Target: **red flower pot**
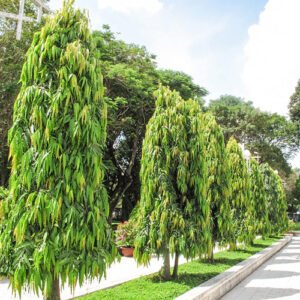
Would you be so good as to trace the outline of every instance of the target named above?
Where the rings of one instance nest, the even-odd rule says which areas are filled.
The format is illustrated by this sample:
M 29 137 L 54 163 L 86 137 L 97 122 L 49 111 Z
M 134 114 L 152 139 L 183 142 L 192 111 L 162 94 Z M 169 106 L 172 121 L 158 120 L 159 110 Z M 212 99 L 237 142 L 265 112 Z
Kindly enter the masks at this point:
M 133 253 L 134 249 L 133 247 L 126 247 L 122 246 L 124 247 L 119 247 L 120 253 L 122 256 L 127 257 L 133 257 Z

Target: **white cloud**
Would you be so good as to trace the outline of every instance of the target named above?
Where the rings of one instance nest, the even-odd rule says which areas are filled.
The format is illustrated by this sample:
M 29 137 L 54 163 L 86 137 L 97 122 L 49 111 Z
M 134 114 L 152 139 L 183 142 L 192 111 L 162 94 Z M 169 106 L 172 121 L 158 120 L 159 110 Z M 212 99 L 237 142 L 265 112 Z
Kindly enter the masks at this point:
M 249 29 L 249 37 L 245 49 L 245 62 L 243 74 L 243 79 L 246 98 L 253 101 L 255 104 L 264 110 L 275 112 L 282 114 L 287 114 L 287 106 L 289 102 L 289 98 L 294 91 L 295 86 L 300 76 L 300 36 L 299 32 L 300 24 L 300 0 L 269 0 L 260 16 L 258 24 L 253 25 Z
M 163 6 L 163 3 L 159 0 L 98 0 L 98 4 L 100 9 L 110 8 L 112 10 L 127 14 L 136 11 L 144 11 L 150 13 L 155 13 L 161 10 Z

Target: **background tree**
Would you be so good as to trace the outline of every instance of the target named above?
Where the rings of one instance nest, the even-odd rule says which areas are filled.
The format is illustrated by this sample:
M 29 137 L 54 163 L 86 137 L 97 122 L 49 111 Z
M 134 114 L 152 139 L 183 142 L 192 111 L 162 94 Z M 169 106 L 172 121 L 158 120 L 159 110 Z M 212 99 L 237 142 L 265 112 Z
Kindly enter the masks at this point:
M 25 55 L 31 43 L 34 32 L 36 32 L 41 25 L 36 23 L 24 22 L 22 36 L 21 40 L 16 40 L 16 20 L 0 18 L 0 142 L 0 185 L 7 186 L 9 174 L 8 161 L 8 151 L 7 138 L 8 130 L 12 123 L 12 116 L 13 104 L 21 86 L 19 82 L 22 67 L 25 60 Z M 0 0 L 0 11 L 4 11 L 17 14 L 19 10 L 19 0 Z M 24 11 L 27 16 L 36 17 L 36 10 L 31 0 L 26 0 Z
M 9 134 L 12 169 L 10 184 L 11 201 L 7 201 L 4 209 L 5 217 L 0 236 L 0 260 L 1 272 L 9 277 L 13 290 L 21 291 L 24 286 L 33 288 L 37 293 L 40 289 L 46 299 L 60 299 L 59 279 L 73 288 L 77 283 L 82 284 L 84 280 L 102 276 L 107 265 L 112 262 L 117 252 L 112 241 L 111 230 L 107 222 L 109 208 L 106 191 L 103 185 L 104 170 L 102 160 L 106 134 L 106 105 L 103 98 L 103 88 L 100 69 L 88 25 L 88 17 L 79 10 L 72 9 L 73 1 L 65 1 L 62 11 L 48 21 L 41 31 L 35 35 L 24 64 L 21 77 L 22 87 L 14 107 L 14 122 Z
M 233 218 L 231 227 L 230 246 L 231 250 L 235 250 L 237 241 L 241 242 L 250 243 L 255 238 L 253 214 L 253 204 L 251 200 L 250 187 L 250 180 L 248 168 L 241 148 L 234 138 L 230 138 L 226 147 L 231 179 L 231 193 L 229 198 L 229 202 L 233 213 Z
M 162 276 L 166 279 L 170 279 L 170 267 L 169 254 L 175 255 L 175 263 L 173 277 L 177 277 L 178 257 L 180 253 L 189 258 L 194 257 L 202 253 L 206 253 L 211 244 L 210 225 L 210 205 L 207 199 L 207 168 L 205 159 L 206 151 L 204 144 L 205 140 L 203 134 L 203 116 L 198 103 L 192 100 L 188 101 L 183 101 L 178 92 L 172 91 L 161 86 L 157 92 L 156 109 L 148 124 L 145 138 L 143 144 L 143 151 L 141 167 L 141 199 L 139 204 L 138 219 L 137 223 L 139 228 L 135 244 L 135 253 L 138 263 L 148 264 L 153 252 L 164 257 L 164 265 Z
M 106 88 L 106 100 L 109 104 L 108 121 L 108 136 L 106 144 L 106 152 L 105 157 L 108 170 L 106 180 L 106 184 L 109 196 L 111 213 L 118 204 L 122 203 L 123 207 L 123 218 L 127 219 L 139 196 L 139 181 L 138 177 L 139 171 L 142 142 L 145 132 L 146 125 L 154 110 L 154 102 L 153 93 L 156 88 L 158 79 L 155 68 L 154 56 L 148 53 L 145 48 L 132 44 L 127 44 L 121 40 L 117 40 L 114 34 L 110 30 L 106 25 L 103 30 L 94 32 L 93 36 L 97 43 L 97 48 L 99 51 L 102 63 L 102 68 L 104 76 L 104 84 Z
M 286 198 L 281 178 L 279 176 L 268 164 L 262 164 L 261 168 L 264 179 L 264 184 L 266 192 L 268 205 L 268 209 L 271 232 L 273 234 L 279 234 L 283 232 L 288 228 L 287 205 Z
M 299 170 L 297 169 L 293 169 L 291 174 L 288 176 L 282 177 L 288 205 L 288 211 L 289 213 L 293 213 L 297 212 L 300 208 L 300 189 Z
M 204 125 L 204 133 L 206 138 L 204 143 L 206 147 L 206 156 L 208 172 L 208 181 L 209 181 L 207 198 L 210 203 L 211 225 L 212 238 L 213 242 L 208 254 L 209 259 L 213 262 L 213 249 L 217 241 L 220 245 L 228 243 L 231 229 L 232 219 L 232 215 L 229 201 L 231 190 L 229 166 L 227 159 L 227 156 L 223 133 L 220 127 L 216 122 L 214 117 L 209 113 L 205 113 L 203 119 Z
M 106 180 L 106 186 L 108 191 L 110 202 L 110 211 L 112 212 L 117 205 L 122 205 L 122 218 L 127 220 L 130 213 L 140 197 L 140 182 L 139 175 L 142 146 L 142 142 L 145 135 L 146 125 L 153 113 L 155 106 L 155 100 L 153 93 L 157 88 L 159 81 L 163 84 L 168 85 L 180 92 L 186 101 L 191 97 L 196 98 L 200 103 L 200 98 L 204 93 L 205 89 L 193 83 L 191 77 L 183 73 L 168 70 L 167 73 L 172 75 L 179 74 L 175 82 L 168 77 L 161 78 L 161 74 L 165 71 L 157 70 L 155 56 L 149 53 L 146 48 L 133 44 L 128 44 L 121 40 L 117 39 L 116 35 L 110 30 L 109 26 L 105 25 L 101 31 L 94 31 L 93 36 L 97 43 L 97 47 L 102 63 L 102 69 L 104 76 L 104 83 L 106 90 L 106 100 L 109 104 L 108 123 L 108 134 L 105 157 L 108 170 Z
M 253 212 L 255 221 L 255 233 L 260 235 L 264 238 L 268 236 L 270 232 L 270 228 L 268 212 L 268 204 L 267 197 L 264 185 L 264 178 L 261 171 L 260 166 L 255 159 L 251 158 L 250 163 L 250 173 L 251 191 L 251 195 L 252 201 L 254 208 Z
M 300 80 L 299 80 L 295 88 L 295 90 L 293 94 L 290 98 L 289 107 L 289 114 L 291 118 L 292 121 L 299 123 L 300 119 Z
M 226 143 L 232 135 L 238 142 L 243 143 L 251 152 L 259 155 L 261 163 L 268 162 L 274 168 L 278 169 L 281 175 L 287 175 L 291 172 L 291 168 L 287 160 L 299 149 L 299 142 L 296 125 L 288 120 L 283 116 L 273 113 L 263 112 L 253 106 L 252 102 L 245 102 L 243 99 L 229 95 L 225 95 L 216 100 L 211 101 L 208 108 L 215 116 L 218 123 L 223 129 Z
M 171 90 L 175 90 L 179 92 L 182 98 L 186 100 L 191 99 L 196 100 L 203 109 L 204 107 L 204 102 L 203 97 L 209 94 L 205 88 L 201 87 L 193 82 L 193 78 L 189 75 L 179 71 L 175 71 L 168 69 L 165 70 L 158 70 L 158 74 L 160 82 L 165 86 L 168 86 Z

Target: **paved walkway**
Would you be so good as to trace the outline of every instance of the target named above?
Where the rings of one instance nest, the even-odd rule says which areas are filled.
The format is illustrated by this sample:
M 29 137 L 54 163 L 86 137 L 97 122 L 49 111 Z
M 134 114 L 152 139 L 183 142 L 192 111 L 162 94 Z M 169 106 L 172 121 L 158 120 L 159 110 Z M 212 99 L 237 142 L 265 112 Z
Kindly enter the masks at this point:
M 122 257 L 121 261 L 113 264 L 107 271 L 107 279 L 102 279 L 100 284 L 98 280 L 95 280 L 84 283 L 82 287 L 77 286 L 73 293 L 67 288 L 63 289 L 61 295 L 63 300 L 71 299 L 75 296 L 79 296 L 96 291 L 100 289 L 111 287 L 138 277 L 151 274 L 159 271 L 163 264 L 163 260 L 153 257 L 148 267 L 138 266 L 133 258 Z M 0 300 L 17 300 L 21 299 L 17 296 L 14 296 L 10 287 L 9 286 L 9 282 L 6 278 L 5 280 L 0 280 Z M 42 296 L 39 297 L 32 293 L 28 293 L 25 289 L 22 293 L 21 300 L 43 300 Z M 180 257 L 179 264 L 183 263 L 187 261 L 182 257 Z M 171 260 L 172 265 L 174 260 Z
M 259 268 L 231 291 L 224 296 L 221 300 L 258 300 L 271 299 L 300 300 L 300 237 L 293 237 L 292 241 L 284 248 Z
M 154 256 L 151 260 L 149 266 L 146 267 L 142 266 L 137 266 L 136 261 L 132 258 L 122 257 L 121 262 L 115 262 L 107 271 L 107 278 L 100 281 L 96 280 L 85 282 L 82 287 L 77 286 L 72 293 L 69 288 L 64 288 L 61 293 L 62 300 L 66 300 L 99 290 L 114 286 L 130 280 L 154 273 L 159 271 L 163 264 L 163 258 L 158 259 Z M 20 300 L 18 295 L 14 296 L 10 287 L 9 286 L 9 282 L 6 278 L 5 280 L 0 280 L 0 300 Z M 23 289 L 21 300 L 43 300 L 42 296 L 39 297 L 34 294 L 27 291 Z M 185 263 L 186 261 L 183 257 L 179 257 L 179 264 Z M 214 253 L 218 252 L 225 249 L 215 248 Z M 171 259 L 171 264 L 172 266 L 175 260 Z

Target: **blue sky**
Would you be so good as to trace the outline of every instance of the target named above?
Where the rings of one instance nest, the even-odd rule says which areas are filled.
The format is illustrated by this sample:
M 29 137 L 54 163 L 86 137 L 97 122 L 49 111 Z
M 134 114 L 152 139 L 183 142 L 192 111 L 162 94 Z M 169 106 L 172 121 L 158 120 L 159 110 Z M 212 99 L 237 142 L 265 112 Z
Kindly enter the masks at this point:
M 76 6 L 88 9 L 93 29 L 101 28 L 102 24 L 109 24 L 114 32 L 120 32 L 120 38 L 130 43 L 135 43 L 146 46 L 150 52 L 157 55 L 157 62 L 159 67 L 183 71 L 191 75 L 196 83 L 208 89 L 210 93 L 206 100 L 215 99 L 223 94 L 232 94 L 253 101 L 254 105 L 266 111 L 287 115 L 289 99 L 300 77 L 300 36 L 299 32 L 300 24 L 300 0 L 76 0 Z M 62 0 L 50 0 L 50 6 L 54 9 L 61 7 Z M 300 156 L 293 161 L 294 165 L 300 166 Z
M 119 32 L 121 38 L 128 42 L 145 45 L 149 51 L 157 55 L 158 65 L 163 68 L 171 68 L 189 73 L 197 83 L 207 88 L 210 93 L 209 99 L 217 97 L 221 94 L 229 93 L 240 94 L 240 75 L 243 64 L 243 48 L 247 39 L 247 31 L 250 25 L 258 21 L 259 14 L 268 0 L 243 1 L 233 0 L 222 1 L 218 0 L 173 0 L 141 1 L 145 2 L 161 2 L 161 7 L 156 11 L 149 11 L 146 4 L 142 8 L 134 9 L 134 1 L 129 0 L 111 1 L 109 5 L 109 1 L 85 0 L 77 0 L 76 5 L 89 10 L 93 28 L 99 28 L 104 24 L 109 24 L 114 32 Z M 117 6 L 121 7 L 126 2 L 132 2 L 131 8 L 126 12 L 116 9 Z M 50 4 L 55 8 L 60 1 L 51 0 Z

